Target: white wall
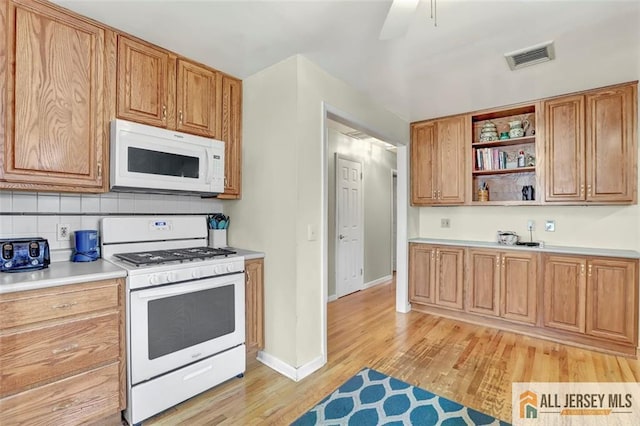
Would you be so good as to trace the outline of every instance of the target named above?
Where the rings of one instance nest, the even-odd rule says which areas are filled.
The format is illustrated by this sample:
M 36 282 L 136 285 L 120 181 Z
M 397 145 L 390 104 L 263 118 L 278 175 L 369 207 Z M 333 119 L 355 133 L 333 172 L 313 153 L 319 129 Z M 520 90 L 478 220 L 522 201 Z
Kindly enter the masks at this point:
M 335 265 L 335 152 L 362 163 L 363 171 L 363 199 L 364 221 L 363 237 L 364 251 L 364 284 L 389 276 L 392 272 L 391 256 L 393 243 L 391 232 L 391 202 L 392 198 L 391 187 L 392 170 L 396 168 L 396 154 L 366 140 L 360 140 L 350 137 L 331 127 L 328 131 L 328 217 L 328 296 L 336 295 Z
M 324 165 L 322 161 L 323 139 L 323 101 L 348 114 L 360 122 L 369 123 L 391 142 L 405 143 L 408 139 L 408 123 L 378 106 L 341 81 L 331 76 L 303 57 L 294 56 L 243 80 L 243 199 L 224 206 L 240 231 L 229 236 L 229 244 L 265 251 L 265 352 L 296 369 L 322 356 L 322 275 L 322 237 L 324 228 L 322 202 Z M 307 241 L 307 228 L 309 224 L 317 230 L 318 240 Z

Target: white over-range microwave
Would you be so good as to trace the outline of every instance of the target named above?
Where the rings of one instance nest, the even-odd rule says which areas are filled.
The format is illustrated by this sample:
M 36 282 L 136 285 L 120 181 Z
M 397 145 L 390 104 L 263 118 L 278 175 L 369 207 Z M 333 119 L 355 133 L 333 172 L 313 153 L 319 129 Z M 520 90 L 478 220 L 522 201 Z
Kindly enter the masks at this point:
M 159 193 L 176 193 L 195 194 L 203 196 L 214 196 L 224 191 L 224 142 L 212 139 L 117 119 L 111 122 L 110 143 L 111 147 L 110 170 L 110 190 L 115 191 Z

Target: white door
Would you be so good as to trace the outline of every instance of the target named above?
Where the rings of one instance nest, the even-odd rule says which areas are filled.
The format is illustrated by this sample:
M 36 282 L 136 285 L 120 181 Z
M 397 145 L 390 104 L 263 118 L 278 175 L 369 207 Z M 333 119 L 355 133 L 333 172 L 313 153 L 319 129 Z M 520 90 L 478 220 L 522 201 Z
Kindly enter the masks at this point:
M 364 251 L 363 242 L 362 177 L 362 166 L 360 162 L 353 161 L 336 155 L 336 244 L 337 248 L 336 271 L 336 289 L 337 297 L 341 297 L 359 290 L 363 289 L 363 255 Z

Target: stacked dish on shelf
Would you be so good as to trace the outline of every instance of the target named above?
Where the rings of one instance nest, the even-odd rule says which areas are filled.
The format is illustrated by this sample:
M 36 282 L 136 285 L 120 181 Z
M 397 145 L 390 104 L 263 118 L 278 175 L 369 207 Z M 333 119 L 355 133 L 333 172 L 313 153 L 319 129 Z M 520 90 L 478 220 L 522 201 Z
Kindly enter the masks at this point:
M 481 129 L 479 142 L 483 142 L 498 141 L 498 134 L 497 129 L 495 124 L 491 122 L 486 122 Z

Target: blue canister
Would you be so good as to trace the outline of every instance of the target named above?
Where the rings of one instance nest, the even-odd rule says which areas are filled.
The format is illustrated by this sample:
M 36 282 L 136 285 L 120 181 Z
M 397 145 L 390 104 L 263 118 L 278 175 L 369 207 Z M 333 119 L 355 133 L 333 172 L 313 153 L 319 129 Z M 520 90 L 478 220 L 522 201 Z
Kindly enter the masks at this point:
M 72 257 L 72 261 L 77 262 L 87 262 L 94 261 L 99 258 L 98 234 L 97 230 L 77 230 L 75 233 L 75 249 Z

